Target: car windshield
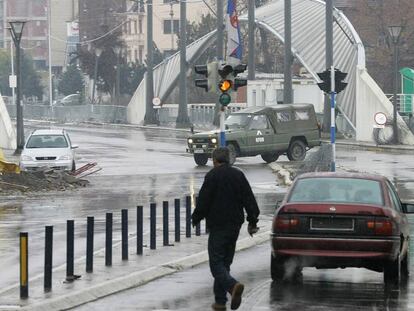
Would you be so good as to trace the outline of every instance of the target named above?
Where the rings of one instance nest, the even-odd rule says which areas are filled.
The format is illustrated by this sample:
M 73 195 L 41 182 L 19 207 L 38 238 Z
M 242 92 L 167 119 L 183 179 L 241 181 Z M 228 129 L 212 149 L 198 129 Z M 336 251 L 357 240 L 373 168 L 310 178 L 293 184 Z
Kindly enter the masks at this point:
M 64 135 L 32 135 L 29 139 L 27 143 L 26 148 L 30 148 L 28 149 L 35 148 L 66 148 L 68 147 L 68 143 Z
M 245 128 L 250 121 L 252 116 L 253 115 L 247 114 L 243 114 L 240 113 L 231 115 L 226 119 L 225 124 L 226 128 L 229 129 L 234 129 Z
M 321 202 L 340 203 L 371 204 L 384 206 L 384 203 L 380 184 L 378 181 L 358 178 L 306 178 L 298 180 L 290 195 L 288 202 Z

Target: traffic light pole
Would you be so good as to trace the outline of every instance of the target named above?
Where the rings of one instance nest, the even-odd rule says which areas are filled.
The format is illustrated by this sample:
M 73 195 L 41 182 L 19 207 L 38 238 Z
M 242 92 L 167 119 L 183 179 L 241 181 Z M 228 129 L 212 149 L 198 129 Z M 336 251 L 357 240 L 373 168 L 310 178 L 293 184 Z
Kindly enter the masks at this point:
M 224 147 L 226 146 L 225 129 L 225 113 L 226 107 L 224 106 L 222 106 L 220 110 L 220 147 Z
M 330 131 L 332 151 L 331 168 L 331 172 L 335 172 L 336 166 L 335 162 L 336 156 L 335 134 L 335 99 L 336 95 L 335 88 L 335 70 L 334 66 L 331 66 L 331 89 L 330 96 L 331 118 L 331 127 Z

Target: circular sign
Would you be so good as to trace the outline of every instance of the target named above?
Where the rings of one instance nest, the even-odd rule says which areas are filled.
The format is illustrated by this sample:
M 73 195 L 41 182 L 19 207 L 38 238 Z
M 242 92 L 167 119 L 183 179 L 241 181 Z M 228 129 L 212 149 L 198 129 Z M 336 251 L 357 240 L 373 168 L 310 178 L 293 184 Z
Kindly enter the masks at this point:
M 161 101 L 159 97 L 154 97 L 152 101 L 153 105 L 155 106 L 159 106 L 161 103 Z
M 385 114 L 381 112 L 379 112 L 375 114 L 374 118 L 375 122 L 379 125 L 385 125 L 387 121 L 387 118 Z

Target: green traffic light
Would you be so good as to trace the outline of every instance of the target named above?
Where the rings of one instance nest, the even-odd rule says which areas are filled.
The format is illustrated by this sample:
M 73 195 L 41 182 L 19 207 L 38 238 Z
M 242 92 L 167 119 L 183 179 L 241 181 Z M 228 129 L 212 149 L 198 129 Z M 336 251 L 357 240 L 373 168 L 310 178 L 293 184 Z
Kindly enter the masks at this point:
M 222 93 L 219 98 L 219 101 L 222 106 L 227 106 L 231 101 L 231 96 L 227 93 Z

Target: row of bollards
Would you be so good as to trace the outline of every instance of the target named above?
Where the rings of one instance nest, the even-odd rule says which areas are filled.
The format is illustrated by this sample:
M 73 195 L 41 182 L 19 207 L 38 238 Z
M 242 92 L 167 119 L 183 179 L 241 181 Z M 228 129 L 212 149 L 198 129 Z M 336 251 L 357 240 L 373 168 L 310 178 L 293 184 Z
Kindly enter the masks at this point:
M 20 232 L 20 299 L 28 298 L 28 232 Z M 53 226 L 45 226 L 45 249 L 44 272 L 44 292 L 50 292 L 52 288 L 53 248 Z M 80 277 L 74 274 L 74 220 L 67 220 L 66 229 L 67 233 L 66 238 L 66 282 L 70 282 Z M 94 217 L 87 217 L 86 240 L 86 273 L 93 273 L 94 237 Z M 112 266 L 113 230 L 113 213 L 106 213 L 105 224 L 105 266 Z M 121 248 L 122 260 L 128 260 L 128 209 L 121 209 Z M 136 255 L 143 255 L 143 227 L 143 206 L 137 206 L 136 211 Z M 162 214 L 163 246 L 174 246 L 169 241 L 169 201 L 163 201 L 162 208 Z M 155 203 L 150 203 L 150 250 L 156 250 L 156 217 L 157 209 Z M 174 219 L 175 233 L 174 231 L 175 242 L 180 242 L 181 231 L 180 228 L 181 223 L 180 218 L 181 206 L 180 199 L 174 199 Z M 191 238 L 191 196 L 187 196 L 185 206 L 185 234 L 186 238 Z M 195 228 L 196 237 L 201 235 L 201 227 L 199 223 Z

